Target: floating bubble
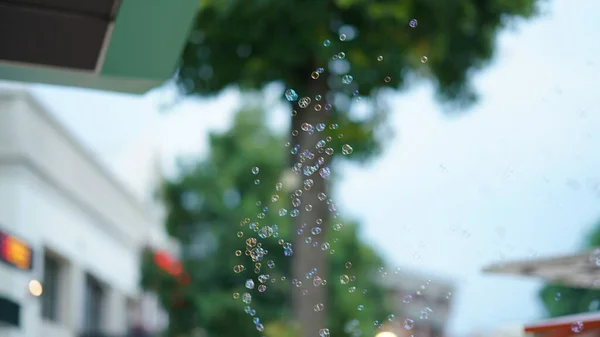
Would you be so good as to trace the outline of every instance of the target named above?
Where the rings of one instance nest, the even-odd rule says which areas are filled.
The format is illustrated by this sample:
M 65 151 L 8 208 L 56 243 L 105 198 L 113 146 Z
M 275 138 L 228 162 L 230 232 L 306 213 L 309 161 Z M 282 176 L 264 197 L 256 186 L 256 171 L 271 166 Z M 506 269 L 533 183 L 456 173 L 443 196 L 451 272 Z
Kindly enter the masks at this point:
M 314 110 L 317 111 L 321 111 L 322 107 L 320 104 L 317 104 L 314 106 Z
M 404 297 L 402 301 L 403 303 L 407 304 L 411 303 L 412 299 L 412 296 L 411 295 L 408 295 L 404 296 Z
M 287 89 L 285 92 L 285 98 L 290 102 L 296 101 L 298 98 L 298 94 L 294 91 L 296 90 L 291 89 Z
M 339 38 L 340 40 L 341 41 L 345 41 L 347 38 L 346 34 L 340 34 Z
M 342 76 L 342 83 L 347 85 L 352 83 L 353 81 L 353 77 L 350 75 L 346 75 Z
M 377 57 L 377 61 L 381 62 L 382 60 L 383 62 L 384 57 L 381 55 Z
M 329 337 L 330 335 L 329 329 L 323 328 L 325 329 L 320 329 L 319 332 L 319 337 Z
M 253 289 L 255 285 L 253 280 L 251 279 L 247 279 L 245 283 L 245 287 L 249 289 Z
M 321 68 L 317 68 L 316 71 L 320 74 L 324 72 L 324 68 L 320 67 Z
M 316 304 L 313 308 L 315 312 L 318 312 L 323 311 L 324 307 L 325 306 L 321 303 L 317 303 L 319 304 Z
M 322 96 L 318 94 L 315 96 L 315 100 L 318 101 L 320 101 L 322 98 Z
M 359 311 L 363 311 L 364 310 L 364 306 L 362 305 L 358 305 L 357 310 Z
M 288 248 L 284 249 L 284 255 L 288 257 L 292 256 L 293 254 L 293 250 L 291 248 Z
M 330 169 L 328 167 L 324 167 L 319 170 L 319 172 L 320 176 L 324 179 L 328 179 L 331 173 Z
M 348 155 L 352 154 L 353 150 L 353 148 L 348 144 L 344 144 L 341 151 L 343 155 Z
M 346 55 L 344 52 L 339 52 L 337 55 L 339 60 L 345 59 Z
M 403 323 L 403 325 L 404 329 L 408 330 L 412 330 L 414 326 L 414 321 L 411 319 L 405 319 Z
M 332 107 L 332 105 L 328 103 L 328 104 L 325 105 L 325 110 L 330 110 Z
M 418 23 L 419 22 L 415 19 L 411 19 L 413 20 L 410 20 L 409 25 L 412 29 L 413 28 L 417 27 Z
M 329 47 L 331 43 L 331 41 L 329 40 L 324 40 L 323 45 L 325 47 Z
M 576 332 L 574 333 L 579 333 L 583 331 L 584 329 L 584 325 L 582 321 L 576 321 L 571 324 L 571 331 Z
M 239 293 L 235 292 L 233 294 L 233 298 L 236 299 L 240 298 L 239 297 Z
M 350 281 L 350 279 L 348 275 L 341 275 L 340 278 L 340 283 L 343 284 L 348 284 Z
M 350 269 L 352 267 L 352 263 L 350 262 L 346 262 L 345 264 L 345 268 L 348 269 Z
M 428 57 L 426 56 L 422 56 L 421 58 L 421 62 L 424 63 L 426 63 L 428 61 Z
M 391 77 L 390 76 L 386 76 L 384 79 L 385 82 L 388 83 L 391 81 Z
M 326 242 L 321 245 L 321 249 L 322 251 L 326 251 L 329 250 L 330 246 L 331 245 L 327 242 Z
M 389 316 L 388 314 L 388 318 L 387 316 L 388 321 L 393 321 L 395 319 L 395 315 L 394 314 L 390 314 Z
M 257 245 L 257 242 L 256 238 L 248 238 L 246 241 L 246 245 L 249 247 L 253 247 Z
M 298 103 L 300 108 L 305 108 L 309 106 L 311 102 L 311 99 L 308 97 L 304 97 L 300 99 Z
M 350 293 L 354 293 L 356 291 L 356 287 L 352 286 L 350 288 L 349 286 L 348 292 Z
M 260 180 L 258 179 L 257 178 L 254 182 L 254 184 L 258 185 L 259 183 L 260 185 Z
M 235 265 L 233 269 L 235 273 L 240 273 L 245 270 L 245 267 L 242 265 Z
M 311 74 L 311 78 L 315 80 L 319 78 L 320 74 L 319 72 L 315 71 L 314 70 Z
M 333 226 L 334 231 L 340 231 L 342 229 L 343 225 L 340 223 L 338 223 Z
M 259 285 L 257 289 L 258 289 L 259 292 L 265 292 L 267 288 L 265 285 L 261 284 L 262 285 Z
M 250 304 L 252 300 L 252 296 L 248 293 L 244 293 L 242 296 L 242 301 L 246 304 Z

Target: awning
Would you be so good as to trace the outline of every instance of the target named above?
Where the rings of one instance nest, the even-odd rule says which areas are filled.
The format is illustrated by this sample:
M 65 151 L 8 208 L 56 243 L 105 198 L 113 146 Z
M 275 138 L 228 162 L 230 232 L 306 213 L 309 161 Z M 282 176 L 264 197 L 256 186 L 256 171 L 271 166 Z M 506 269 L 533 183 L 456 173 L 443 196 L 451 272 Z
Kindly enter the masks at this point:
M 525 333 L 533 333 L 541 335 L 545 337 L 560 337 L 581 336 L 585 336 L 585 333 L 600 330 L 600 313 L 596 312 L 594 313 L 589 313 L 566 316 L 556 318 L 529 324 L 526 325 L 524 329 Z
M 487 273 L 515 275 L 540 278 L 548 282 L 582 288 L 600 289 L 600 248 L 589 251 L 573 255 L 569 255 L 551 258 L 544 258 L 509 262 L 490 265 L 482 270 Z
M 0 80 L 42 83 L 132 93 L 144 93 L 170 79 L 176 69 L 180 55 L 185 45 L 200 4 L 200 0 L 90 0 L 86 1 L 74 0 L 0 0 Z
M 189 284 L 190 280 L 189 276 L 183 269 L 182 263 L 178 260 L 173 257 L 168 251 L 164 250 L 159 250 L 154 252 L 153 256 L 154 262 L 158 267 L 171 275 L 176 277 L 181 284 L 185 285 Z

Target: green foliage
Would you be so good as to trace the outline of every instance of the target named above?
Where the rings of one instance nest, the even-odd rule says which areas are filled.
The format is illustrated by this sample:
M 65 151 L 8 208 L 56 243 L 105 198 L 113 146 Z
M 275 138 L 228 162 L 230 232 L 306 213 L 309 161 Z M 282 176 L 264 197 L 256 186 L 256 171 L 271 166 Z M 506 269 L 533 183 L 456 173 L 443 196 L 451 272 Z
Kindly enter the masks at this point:
M 244 303 L 232 296 L 234 292 L 253 294 L 252 305 L 266 328 L 265 333 L 270 336 L 295 336 L 295 331 L 290 322 L 290 292 L 312 288 L 312 281 L 302 280 L 306 285 L 300 290 L 290 284 L 291 257 L 285 257 L 279 240 L 292 241 L 296 234 L 290 217 L 279 216 L 277 210 L 281 208 L 289 208 L 290 199 L 285 191 L 277 191 L 276 186 L 287 166 L 287 155 L 282 140 L 267 129 L 263 109 L 253 108 L 239 112 L 231 130 L 225 133 L 210 135 L 210 156 L 185 171 L 178 180 L 166 182 L 164 189 L 164 196 L 168 211 L 167 227 L 170 234 L 181 242 L 183 268 L 190 274 L 191 284 L 182 286 L 171 276 L 157 269 L 149 252 L 144 255 L 142 270 L 142 286 L 157 292 L 171 319 L 168 336 L 188 336 L 191 331 L 199 327 L 210 337 L 259 336 L 250 316 L 244 313 Z M 374 274 L 374 270 L 383 262 L 371 248 L 359 242 L 356 230 L 358 224 L 344 223 L 343 230 L 329 233 L 335 254 L 330 255 L 329 262 L 332 273 L 327 285 L 330 299 L 329 325 L 332 335 L 344 336 L 343 324 L 350 319 L 361 318 L 366 333 L 373 329 L 371 322 L 377 319 L 382 320 L 389 312 L 384 304 L 384 291 L 365 275 Z M 270 276 L 266 291 L 262 293 L 244 288 L 245 279 L 252 278 L 259 284 L 251 259 L 244 255 L 239 257 L 233 252 L 244 249 L 246 240 L 257 235 L 248 225 L 240 226 L 248 216 L 246 223 L 253 221 L 263 225 L 278 226 L 277 236 L 258 240 L 268 253 L 262 262 L 261 272 Z M 338 281 L 341 274 L 356 275 L 357 281 L 345 286 Z M 244 264 L 247 270 L 238 274 L 234 273 L 233 265 Z M 364 304 L 365 310 L 356 317 L 358 304 Z M 253 165 L 261 168 L 258 176 L 251 173 Z M 268 260 L 274 261 L 275 269 L 267 266 Z M 356 293 L 349 293 L 349 286 L 356 286 Z M 346 261 L 352 261 L 352 268 L 345 269 Z M 368 296 L 361 294 L 363 289 L 368 289 Z M 236 234 L 239 230 L 244 234 L 241 238 Z M 281 280 L 282 275 L 287 278 L 285 282 Z M 261 179 L 257 185 L 254 179 Z
M 539 296 L 549 317 L 555 317 L 591 311 L 596 311 L 600 310 L 600 290 L 576 288 L 553 284 L 545 285 L 540 291 Z M 585 241 L 586 248 L 591 248 L 600 247 L 600 222 L 598 222 L 593 230 Z
M 202 95 L 213 95 L 234 84 L 243 89 L 259 89 L 272 82 L 279 82 L 305 96 L 330 92 L 346 96 L 346 100 L 338 100 L 329 118 L 344 126 L 339 130 L 346 135 L 354 135 L 358 153 L 376 153 L 382 140 L 375 130 L 384 120 L 380 114 L 367 121 L 355 121 L 347 113 L 352 93 L 358 89 L 362 96 L 376 98 L 379 89 L 389 87 L 402 89 L 415 82 L 415 75 L 429 79 L 437 85 L 439 96 L 443 101 L 451 101 L 464 105 L 472 103 L 476 96 L 470 82 L 470 74 L 481 67 L 491 59 L 498 31 L 511 19 L 530 17 L 536 13 L 537 0 L 450 0 L 446 1 L 420 0 L 379 0 L 375 1 L 355 0 L 263 0 L 255 1 L 233 0 L 203 0 L 194 28 L 183 54 L 178 78 L 185 91 Z M 310 74 L 319 67 L 326 68 L 333 54 L 341 51 L 346 53 L 355 81 L 350 85 L 341 85 L 340 74 L 332 74 L 327 71 L 316 81 L 310 79 Z M 337 34 L 340 26 L 353 26 L 357 36 L 353 40 L 340 41 Z M 408 23 L 413 18 L 418 19 L 418 27 L 410 29 Z M 328 38 L 332 46 L 324 47 L 322 42 Z M 420 60 L 425 54 L 429 61 L 424 65 Z M 391 83 L 384 83 L 385 76 L 391 76 Z M 381 54 L 383 61 L 376 61 Z

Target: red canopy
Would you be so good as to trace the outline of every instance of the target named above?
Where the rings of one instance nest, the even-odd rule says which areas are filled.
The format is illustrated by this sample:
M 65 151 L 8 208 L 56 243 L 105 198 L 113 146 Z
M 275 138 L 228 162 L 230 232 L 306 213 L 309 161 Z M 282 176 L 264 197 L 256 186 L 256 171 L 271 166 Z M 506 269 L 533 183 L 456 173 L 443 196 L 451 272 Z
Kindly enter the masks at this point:
M 171 275 L 178 277 L 180 282 L 184 284 L 188 284 L 190 280 L 189 275 L 183 271 L 182 265 L 180 261 L 172 257 L 168 251 L 163 250 L 159 250 L 154 252 L 154 261 L 157 266 Z
M 531 333 L 540 334 L 546 337 L 559 337 L 582 336 L 587 336 L 587 333 L 594 331 L 595 332 L 600 332 L 600 313 L 596 312 L 575 315 L 565 316 L 526 325 L 524 329 L 526 333 Z

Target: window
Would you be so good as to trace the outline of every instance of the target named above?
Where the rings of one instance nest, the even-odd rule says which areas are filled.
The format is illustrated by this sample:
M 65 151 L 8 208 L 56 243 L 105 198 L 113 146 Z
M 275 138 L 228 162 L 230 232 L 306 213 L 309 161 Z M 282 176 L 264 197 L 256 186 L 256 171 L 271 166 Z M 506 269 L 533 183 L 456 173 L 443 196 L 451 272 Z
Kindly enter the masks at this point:
M 104 292 L 101 283 L 89 274 L 86 278 L 85 293 L 85 302 L 84 331 L 87 333 L 101 333 L 101 328 L 103 312 L 102 311 L 104 298 Z
M 46 254 L 44 255 L 43 280 L 43 292 L 41 300 L 42 302 L 42 317 L 48 320 L 54 321 L 58 321 L 59 301 L 60 297 L 59 290 L 60 281 L 59 280 L 61 268 L 60 263 L 57 259 Z

